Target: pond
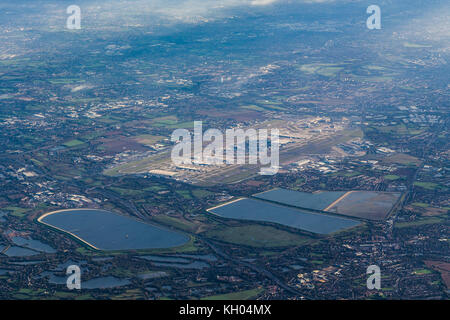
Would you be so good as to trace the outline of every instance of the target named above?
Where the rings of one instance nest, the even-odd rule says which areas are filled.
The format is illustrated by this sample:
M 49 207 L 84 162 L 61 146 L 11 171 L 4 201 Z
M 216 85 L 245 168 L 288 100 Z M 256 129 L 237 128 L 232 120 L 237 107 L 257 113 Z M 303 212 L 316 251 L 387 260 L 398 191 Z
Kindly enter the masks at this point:
M 81 285 L 82 289 L 104 289 L 118 287 L 130 284 L 130 281 L 127 279 L 123 279 L 111 276 L 100 277 L 91 279 L 83 282 L 83 276 L 81 276 Z M 56 275 L 51 272 L 46 271 L 41 274 L 39 278 L 45 277 L 49 277 L 49 283 L 59 285 L 63 285 L 65 286 L 67 282 L 68 276 L 62 276 Z
M 111 276 L 106 276 L 108 277 L 103 277 L 91 279 L 87 281 L 82 281 L 81 285 L 82 289 L 103 289 L 110 288 L 119 287 L 127 285 L 131 283 L 128 279 L 123 279 Z
M 48 245 L 37 240 L 24 238 L 24 237 L 17 236 L 12 238 L 12 240 L 16 245 L 26 247 L 30 249 L 47 253 L 55 253 L 56 251 L 55 249 Z
M 5 254 L 10 257 L 23 257 L 36 255 L 40 254 L 39 252 L 26 248 L 19 247 L 15 246 L 11 246 L 4 254 Z

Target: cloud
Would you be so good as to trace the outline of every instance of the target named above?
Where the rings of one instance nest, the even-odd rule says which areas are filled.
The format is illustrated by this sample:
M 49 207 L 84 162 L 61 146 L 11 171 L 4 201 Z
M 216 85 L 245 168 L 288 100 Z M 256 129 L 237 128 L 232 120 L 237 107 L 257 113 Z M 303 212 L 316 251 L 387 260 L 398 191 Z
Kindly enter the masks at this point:
M 279 1 L 277 0 L 252 0 L 251 3 L 251 5 L 260 6 L 268 5 Z
M 284 2 L 288 2 L 307 3 L 321 3 L 334 2 L 337 0 L 290 0 L 292 1 L 284 0 L 251 0 L 250 3 L 251 5 L 256 6 L 262 6 L 269 5 L 275 3 Z

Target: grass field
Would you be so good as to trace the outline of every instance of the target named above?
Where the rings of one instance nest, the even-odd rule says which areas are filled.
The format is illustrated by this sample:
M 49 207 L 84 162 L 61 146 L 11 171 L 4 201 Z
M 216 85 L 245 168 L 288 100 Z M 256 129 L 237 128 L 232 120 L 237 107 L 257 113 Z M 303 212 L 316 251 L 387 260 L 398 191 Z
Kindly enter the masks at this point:
M 429 207 L 429 204 L 425 203 L 418 202 L 414 202 L 413 204 L 412 202 L 412 205 L 418 207 L 425 208 Z
M 424 132 L 424 130 L 413 126 L 407 126 L 404 124 L 399 124 L 384 126 L 378 126 L 374 123 L 373 122 L 373 126 L 368 128 L 370 128 L 377 131 L 381 133 L 392 135 L 407 136 L 413 136 L 418 135 Z
M 265 109 L 259 106 L 253 105 L 244 105 L 246 106 L 241 106 L 241 108 L 250 110 L 259 111 L 265 111 Z
M 400 176 L 396 175 L 385 175 L 384 178 L 388 180 L 392 180 L 391 181 L 400 179 Z
M 192 197 L 189 191 L 190 190 L 177 190 L 176 193 L 181 196 L 185 199 L 188 200 L 192 199 Z
M 144 145 L 150 146 L 164 139 L 166 137 L 161 136 L 151 135 L 146 134 L 144 135 L 140 135 L 135 138 L 136 141 Z
M 191 128 L 195 127 L 193 121 L 188 121 L 180 122 L 178 118 L 175 116 L 163 116 L 165 117 L 160 117 L 152 119 L 152 125 L 155 127 L 164 127 L 172 129 L 181 128 Z
M 145 297 L 143 293 L 140 289 L 130 289 L 123 293 L 112 297 L 112 300 L 134 300 L 146 298 Z
M 415 221 L 407 222 L 403 222 L 395 223 L 394 226 L 396 228 L 402 228 L 413 227 L 430 224 L 434 224 L 441 223 L 445 222 L 445 220 L 440 218 L 434 217 L 431 218 L 419 219 Z
M 414 182 L 414 186 L 420 187 L 429 190 L 434 190 L 440 187 L 438 184 L 430 182 Z
M 79 140 L 75 139 L 64 143 L 63 145 L 67 147 L 73 147 L 78 146 L 83 144 L 85 143 Z
M 2 209 L 12 212 L 11 213 L 11 215 L 15 216 L 20 218 L 25 216 L 25 213 L 29 210 L 27 209 L 13 206 L 9 206 Z
M 138 196 L 143 194 L 144 192 L 141 190 L 128 189 L 115 187 L 110 187 L 110 189 L 118 193 L 123 196 Z
M 162 153 L 155 154 L 141 160 L 135 161 L 130 162 L 122 164 L 113 168 L 107 169 L 104 172 L 105 175 L 112 176 L 124 174 L 132 174 L 146 172 L 151 168 L 155 167 L 158 163 L 165 163 L 169 161 L 171 156 L 170 152 L 160 152 Z
M 203 298 L 200 300 L 247 300 L 253 298 L 254 298 L 264 291 L 264 288 L 257 288 L 249 290 L 248 290 L 231 293 L 219 295 L 216 295 Z
M 390 155 L 383 159 L 383 163 L 394 163 L 409 166 L 419 166 L 421 163 L 420 159 L 417 158 L 409 155 L 400 153 L 395 153 L 397 154 Z
M 153 218 L 153 219 L 158 222 L 163 224 L 175 227 L 175 228 L 189 232 L 195 232 L 199 227 L 200 226 L 196 224 L 186 220 L 179 218 L 172 217 L 165 215 L 158 215 Z
M 142 190 L 146 191 L 157 192 L 167 190 L 165 187 L 158 185 L 155 185 L 148 187 Z
M 206 198 L 206 197 L 214 195 L 214 193 L 206 190 L 198 189 L 194 189 L 193 191 L 192 189 L 192 194 L 197 198 Z
M 220 229 L 216 229 L 206 232 L 206 236 L 211 238 L 229 243 L 261 248 L 295 246 L 306 245 L 310 240 L 310 238 L 274 228 L 269 226 L 251 225 L 246 226 L 228 227 Z
M 418 270 L 414 270 L 413 273 L 413 274 L 418 275 L 424 275 L 432 273 L 432 271 L 427 269 L 416 269 Z

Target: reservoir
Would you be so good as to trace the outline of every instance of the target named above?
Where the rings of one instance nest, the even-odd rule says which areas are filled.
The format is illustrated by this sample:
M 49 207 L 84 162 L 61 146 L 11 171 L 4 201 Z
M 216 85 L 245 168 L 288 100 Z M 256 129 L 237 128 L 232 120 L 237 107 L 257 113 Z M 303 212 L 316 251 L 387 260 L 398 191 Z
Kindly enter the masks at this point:
M 166 248 L 180 246 L 188 242 L 190 238 L 183 234 L 139 221 L 132 218 L 119 215 L 108 211 L 96 209 L 71 209 L 52 212 L 41 216 L 37 221 L 71 235 L 86 244 L 95 249 L 102 250 L 122 250 L 145 249 Z
M 269 191 L 264 192 L 253 195 L 252 198 L 255 198 L 280 204 L 296 207 L 300 209 L 308 209 L 329 212 L 356 218 L 360 218 L 374 220 L 382 220 L 386 218 L 395 205 L 399 200 L 401 193 L 397 192 L 387 192 L 359 190 L 351 191 L 322 191 L 311 193 L 282 189 L 274 189 Z
M 313 193 L 301 192 L 291 190 L 283 189 L 275 189 L 268 191 L 264 192 L 253 195 L 252 197 L 265 200 L 270 201 L 301 208 L 317 210 L 323 210 L 333 203 L 335 201 L 341 197 L 346 194 L 346 191 L 326 191 Z
M 298 229 L 321 234 L 328 234 L 359 225 L 360 221 L 323 214 L 306 212 L 293 208 L 254 199 L 247 199 L 245 198 L 210 209 L 208 211 L 225 218 L 245 220 L 260 221 L 276 223 Z
M 400 199 L 401 193 L 391 192 L 361 191 L 353 191 L 347 193 L 345 197 L 344 197 L 326 210 L 327 211 L 359 218 L 363 218 L 373 220 L 381 220 L 386 219 L 391 210 Z

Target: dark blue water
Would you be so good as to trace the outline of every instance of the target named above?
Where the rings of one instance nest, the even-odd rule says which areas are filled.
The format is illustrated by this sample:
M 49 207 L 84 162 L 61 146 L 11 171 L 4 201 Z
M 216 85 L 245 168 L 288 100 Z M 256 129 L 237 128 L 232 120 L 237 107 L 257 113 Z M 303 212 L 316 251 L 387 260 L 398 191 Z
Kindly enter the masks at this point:
M 156 271 L 158 272 L 152 272 L 141 274 L 138 277 L 144 280 L 153 279 L 167 276 L 168 274 L 166 272 L 160 271 Z
M 209 267 L 209 264 L 202 261 L 192 261 L 184 258 L 178 257 L 158 256 L 148 255 L 146 256 L 142 256 L 141 258 L 152 261 L 153 265 L 160 267 L 171 267 L 175 268 L 194 269 L 200 269 Z
M 217 259 L 214 255 L 210 254 L 199 255 L 191 254 L 178 254 L 177 256 L 191 259 L 198 260 L 202 260 L 210 262 L 214 262 L 218 260 Z
M 24 238 L 19 236 L 17 236 L 12 238 L 12 241 L 17 245 L 27 247 L 27 248 L 47 253 L 55 253 L 56 251 L 55 249 L 48 245 L 37 240 Z
M 153 265 L 160 267 L 178 268 L 183 269 L 200 269 L 207 268 L 210 266 L 207 263 L 198 261 L 195 261 L 187 264 L 177 263 L 169 263 L 157 262 L 153 262 Z
M 212 210 L 210 211 L 222 217 L 236 219 L 259 221 L 271 222 L 315 233 L 324 234 L 328 234 L 358 225 L 361 223 L 355 220 L 322 214 L 305 212 L 297 209 L 283 206 L 253 199 L 244 199 Z
M 189 263 L 189 260 L 183 258 L 160 256 L 147 255 L 145 256 L 141 256 L 143 259 L 152 261 L 156 262 L 160 262 L 179 263 Z
M 35 260 L 33 261 L 29 261 L 17 262 L 13 262 L 13 264 L 20 265 L 31 265 L 44 263 L 46 261 L 39 260 Z
M 165 248 L 183 245 L 189 241 L 189 237 L 183 234 L 165 229 L 135 220 L 131 218 L 118 215 L 104 210 L 88 209 L 84 210 L 69 210 L 61 211 L 47 216 L 41 221 L 71 233 L 81 238 L 96 247 L 103 250 L 151 249 L 156 248 Z
M 0 269 L 0 275 L 4 275 L 11 272 L 14 272 L 14 270 L 4 269 Z
M 39 276 L 35 277 L 37 279 L 45 277 L 49 277 L 49 283 L 54 284 L 65 285 L 67 281 L 67 277 L 69 276 L 59 276 L 55 275 L 51 272 L 47 271 L 43 271 Z
M 30 249 L 15 246 L 11 246 L 5 253 L 6 255 L 10 257 L 20 257 L 31 256 L 35 255 L 40 254 L 40 253 Z
M 316 210 L 323 210 L 331 204 L 340 197 L 344 195 L 347 191 L 326 191 L 318 193 L 311 193 L 301 192 L 284 189 L 275 189 L 269 191 L 253 195 L 253 197 L 261 199 L 267 200 L 297 207 Z
M 83 276 L 81 276 L 81 285 L 82 289 L 102 289 L 109 288 L 118 287 L 130 284 L 130 281 L 127 279 L 123 279 L 111 276 L 95 278 L 85 281 L 83 281 Z M 68 276 L 59 276 L 47 271 L 41 274 L 38 278 L 45 277 L 49 277 L 49 283 L 59 285 L 66 285 Z
M 117 278 L 112 276 L 106 276 L 108 277 L 103 277 L 91 279 L 87 281 L 82 281 L 81 284 L 82 289 L 101 289 L 117 287 L 124 286 L 130 284 L 130 281 L 126 279 Z

